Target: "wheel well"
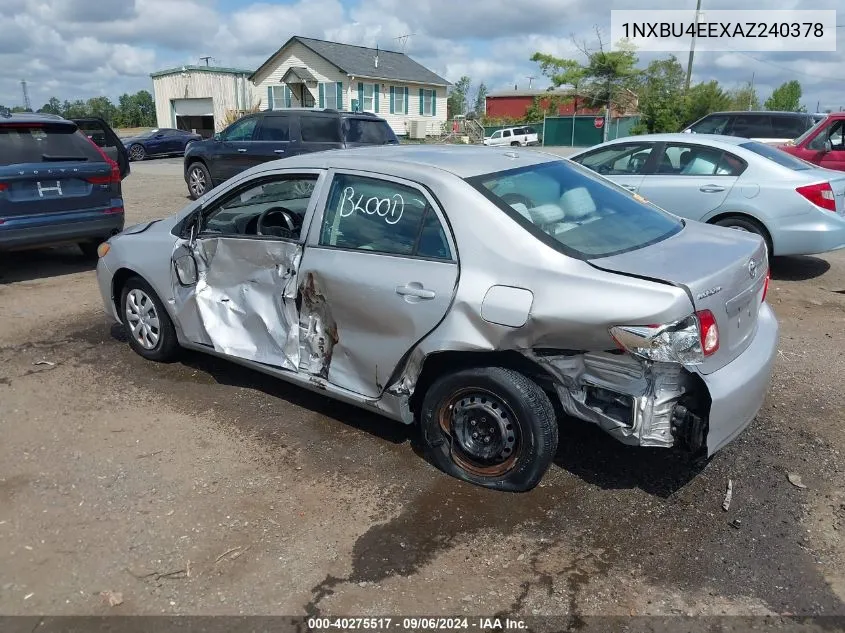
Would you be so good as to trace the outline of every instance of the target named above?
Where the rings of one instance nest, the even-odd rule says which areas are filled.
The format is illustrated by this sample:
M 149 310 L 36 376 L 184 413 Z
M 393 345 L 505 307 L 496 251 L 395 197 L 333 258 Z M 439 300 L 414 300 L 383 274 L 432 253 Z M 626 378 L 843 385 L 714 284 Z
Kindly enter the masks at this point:
M 740 212 L 724 212 L 713 217 L 708 220 L 707 223 L 714 224 L 722 220 L 733 218 L 741 219 L 754 224 L 760 228 L 768 247 L 771 253 L 773 250 L 773 243 L 771 234 L 763 223 L 753 216 Z
M 415 384 L 414 391 L 409 403 L 414 416 L 418 417 L 422 402 L 428 389 L 441 376 L 470 368 L 492 366 L 503 367 L 517 371 L 536 381 L 549 397 L 558 415 L 560 404 L 554 389 L 552 377 L 539 365 L 513 349 L 504 351 L 478 352 L 448 351 L 433 353 L 426 357 L 420 374 Z
M 124 286 L 129 279 L 134 276 L 140 276 L 136 272 L 128 268 L 120 268 L 114 273 L 112 280 L 112 301 L 118 314 L 121 315 L 120 307 L 119 303 L 121 294 Z

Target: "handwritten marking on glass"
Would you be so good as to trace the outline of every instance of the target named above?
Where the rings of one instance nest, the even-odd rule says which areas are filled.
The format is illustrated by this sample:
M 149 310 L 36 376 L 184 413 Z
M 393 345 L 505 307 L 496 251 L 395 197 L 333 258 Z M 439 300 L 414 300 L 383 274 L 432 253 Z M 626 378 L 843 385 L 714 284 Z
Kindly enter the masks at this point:
M 352 186 L 347 186 L 343 191 L 339 210 L 341 217 L 349 217 L 357 211 L 369 215 L 377 215 L 390 225 L 396 224 L 401 220 L 404 210 L 405 203 L 403 197 L 397 193 L 390 197 L 380 198 L 375 196 L 368 198 L 364 203 L 364 194 L 357 194 Z

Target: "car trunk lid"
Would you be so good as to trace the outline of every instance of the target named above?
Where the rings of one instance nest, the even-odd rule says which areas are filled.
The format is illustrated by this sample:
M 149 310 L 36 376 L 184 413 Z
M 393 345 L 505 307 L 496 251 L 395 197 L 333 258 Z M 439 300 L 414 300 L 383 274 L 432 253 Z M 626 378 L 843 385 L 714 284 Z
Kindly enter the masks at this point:
M 591 260 L 590 264 L 602 270 L 649 279 L 682 287 L 687 291 L 696 311 L 709 310 L 714 315 L 719 331 L 719 348 L 698 367 L 702 373 L 710 373 L 728 364 L 742 353 L 752 340 L 756 331 L 759 308 L 762 302 L 768 267 L 765 242 L 754 234 L 688 221 L 683 230 L 668 239 L 641 249 L 613 256 Z

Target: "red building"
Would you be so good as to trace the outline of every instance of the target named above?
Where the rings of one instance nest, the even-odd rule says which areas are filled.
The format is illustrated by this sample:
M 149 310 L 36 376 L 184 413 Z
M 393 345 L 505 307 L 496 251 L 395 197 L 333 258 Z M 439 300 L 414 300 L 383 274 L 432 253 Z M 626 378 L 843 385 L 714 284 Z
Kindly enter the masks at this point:
M 558 107 L 558 115 L 573 115 L 574 100 L 570 91 L 526 90 L 496 91 L 491 93 L 486 98 L 486 116 L 492 118 L 507 118 L 520 119 L 524 117 L 527 110 L 533 105 L 535 98 L 540 97 L 542 106 L 548 107 L 548 96 L 558 96 L 566 98 Z M 578 114 L 588 115 L 601 113 L 601 108 L 585 108 L 579 98 Z M 621 110 L 613 112 L 616 116 L 627 113 Z M 634 101 L 636 96 L 632 94 Z

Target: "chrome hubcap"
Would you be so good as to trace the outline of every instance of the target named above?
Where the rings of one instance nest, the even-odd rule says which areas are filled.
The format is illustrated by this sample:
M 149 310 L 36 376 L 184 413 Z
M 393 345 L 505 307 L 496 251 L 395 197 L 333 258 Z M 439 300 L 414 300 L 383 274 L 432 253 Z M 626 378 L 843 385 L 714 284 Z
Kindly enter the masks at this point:
M 154 302 L 145 292 L 139 289 L 132 289 L 127 296 L 125 310 L 127 322 L 132 337 L 145 349 L 152 350 L 157 346 L 160 336 L 160 325 Z
M 200 196 L 205 192 L 206 184 L 206 180 L 203 172 L 199 169 L 194 168 L 190 174 L 190 185 L 191 189 L 196 196 Z

